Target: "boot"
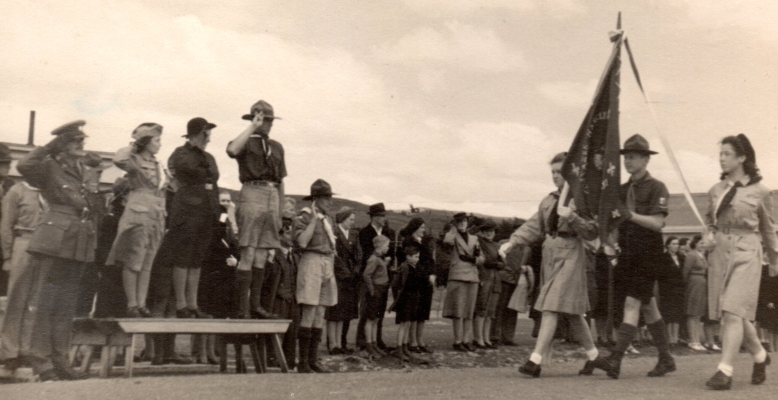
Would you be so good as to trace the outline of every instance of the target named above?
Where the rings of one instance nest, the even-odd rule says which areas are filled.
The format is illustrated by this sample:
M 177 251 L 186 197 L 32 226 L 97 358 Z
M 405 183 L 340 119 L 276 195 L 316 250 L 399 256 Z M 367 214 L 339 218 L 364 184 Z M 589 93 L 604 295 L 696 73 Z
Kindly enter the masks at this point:
M 299 359 L 297 365 L 297 373 L 314 373 L 309 364 L 309 356 L 311 336 L 311 328 L 301 327 L 298 330 L 299 354 Z
M 321 341 L 322 332 L 322 328 L 310 328 L 311 335 L 310 344 L 308 356 L 308 364 L 312 370 L 318 373 L 327 373 L 332 372 L 319 362 L 317 354 L 318 352 L 318 347 Z
M 676 371 L 676 365 L 672 356 L 666 355 L 660 355 L 657 363 L 654 369 L 648 372 L 647 376 L 652 377 L 662 377 L 667 373 Z
M 252 271 L 237 270 L 236 275 L 236 285 L 237 289 L 236 294 L 237 300 L 236 302 L 238 307 L 237 312 L 237 319 L 246 319 L 250 318 L 250 299 L 249 294 L 252 281 Z
M 252 268 L 251 288 L 250 297 L 251 311 L 254 316 L 260 319 L 281 319 L 280 316 L 276 315 L 262 307 L 262 293 L 263 285 L 267 268 Z
M 721 371 L 717 371 L 716 373 L 710 380 L 706 382 L 706 386 L 714 390 L 731 390 L 732 378 L 727 376 Z
M 654 343 L 659 353 L 659 359 L 657 364 L 652 371 L 648 372 L 647 376 L 652 377 L 659 377 L 664 376 L 667 372 L 672 372 L 676 370 L 676 366 L 673 358 L 669 352 L 669 348 L 666 325 L 663 319 L 661 319 L 653 323 L 646 325 L 652 337 Z
M 401 346 L 399 346 L 390 354 L 393 356 L 404 362 L 410 362 L 410 360 L 403 350 Z
M 607 375 L 613 379 L 618 379 L 620 374 L 620 368 L 622 360 L 624 353 L 619 351 L 613 351 L 606 359 L 609 364 L 609 370 L 607 370 Z

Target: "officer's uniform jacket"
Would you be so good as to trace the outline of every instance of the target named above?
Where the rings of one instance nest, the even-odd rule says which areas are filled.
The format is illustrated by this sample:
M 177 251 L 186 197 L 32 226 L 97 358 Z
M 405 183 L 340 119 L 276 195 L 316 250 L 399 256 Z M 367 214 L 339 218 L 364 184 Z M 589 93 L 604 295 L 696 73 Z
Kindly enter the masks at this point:
M 28 248 L 28 252 L 82 262 L 93 262 L 96 244 L 96 230 L 93 218 L 91 218 L 92 207 L 89 202 L 87 184 L 89 177 L 88 169 L 80 158 L 72 162 L 61 155 L 51 154 L 46 147 L 36 147 L 18 162 L 17 169 L 27 182 L 40 189 L 43 196 L 50 205 L 49 210 L 45 215 L 41 224 L 35 229 Z

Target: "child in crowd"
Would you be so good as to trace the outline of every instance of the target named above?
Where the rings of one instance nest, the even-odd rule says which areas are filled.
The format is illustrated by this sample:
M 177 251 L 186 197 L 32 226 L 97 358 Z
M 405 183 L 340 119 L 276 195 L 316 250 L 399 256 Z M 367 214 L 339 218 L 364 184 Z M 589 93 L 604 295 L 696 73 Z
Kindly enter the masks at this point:
M 389 249 L 390 240 L 384 236 L 380 235 L 373 238 L 374 252 L 370 257 L 367 262 L 363 277 L 365 284 L 365 288 L 360 309 L 365 314 L 367 321 L 365 329 L 367 342 L 366 349 L 373 356 L 384 356 L 387 354 L 376 346 L 377 338 L 377 323 L 385 311 L 386 307 L 389 279 L 387 265 L 390 258 L 385 256 Z
M 411 354 L 408 346 L 409 340 L 409 329 L 413 321 L 417 321 L 421 302 L 422 290 L 430 284 L 428 275 L 417 265 L 420 258 L 420 249 L 416 246 L 409 246 L 404 249 L 405 261 L 400 265 L 398 273 L 394 276 L 392 284 L 393 292 L 399 293 L 388 311 L 396 311 L 396 322 L 399 326 L 397 337 L 397 346 L 394 355 L 402 361 L 414 361 L 415 357 Z

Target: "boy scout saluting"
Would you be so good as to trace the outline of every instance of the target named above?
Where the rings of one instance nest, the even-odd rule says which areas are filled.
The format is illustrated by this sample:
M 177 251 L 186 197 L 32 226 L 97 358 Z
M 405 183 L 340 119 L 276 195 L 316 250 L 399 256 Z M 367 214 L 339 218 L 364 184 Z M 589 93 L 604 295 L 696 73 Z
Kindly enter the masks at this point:
M 71 368 L 68 361 L 70 334 L 79 292 L 79 281 L 84 265 L 93 261 L 96 244 L 94 220 L 90 217 L 91 207 L 87 198 L 88 191 L 85 184 L 88 178 L 85 173 L 86 168 L 82 159 L 85 135 L 82 130 L 85 122 L 80 120 L 62 126 L 51 132 L 57 137 L 43 147 L 37 147 L 19 161 L 17 169 L 27 182 L 40 189 L 49 206 L 49 210 L 31 238 L 28 250 L 32 255 L 31 263 L 34 279 L 24 318 L 25 324 L 32 323 L 30 347 L 24 356 L 42 381 L 65 379 L 70 380 L 87 378 L 87 374 L 80 374 Z
M 252 106 L 250 114 L 244 115 L 243 119 L 251 121 L 250 125 L 227 146 L 227 154 L 238 161 L 239 169 L 239 178 L 242 184 L 237 211 L 237 217 L 241 257 L 238 267 L 237 284 L 239 292 L 239 313 L 244 317 L 248 317 L 253 313 L 262 318 L 271 318 L 276 317 L 260 305 L 261 293 L 265 272 L 264 266 L 272 249 L 280 248 L 281 209 L 284 193 L 283 178 L 287 175 L 282 144 L 268 138 L 275 118 L 272 106 L 263 99 Z

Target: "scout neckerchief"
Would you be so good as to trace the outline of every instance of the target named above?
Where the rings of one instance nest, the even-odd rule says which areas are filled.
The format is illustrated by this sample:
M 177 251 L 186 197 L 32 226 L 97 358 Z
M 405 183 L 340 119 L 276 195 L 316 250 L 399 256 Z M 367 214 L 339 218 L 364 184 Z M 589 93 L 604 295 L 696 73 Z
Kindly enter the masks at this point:
M 337 247 L 336 246 L 336 238 L 332 226 L 329 221 L 325 214 L 321 213 L 317 210 L 313 211 L 315 213 L 314 217 L 319 219 L 323 222 L 324 228 L 329 238 L 333 248 Z
M 739 180 L 733 183 L 729 181 L 726 186 L 730 188 L 723 197 L 721 197 L 717 208 L 715 214 L 717 220 L 723 211 L 729 207 L 737 191 L 737 189 L 744 186 L 742 182 Z

